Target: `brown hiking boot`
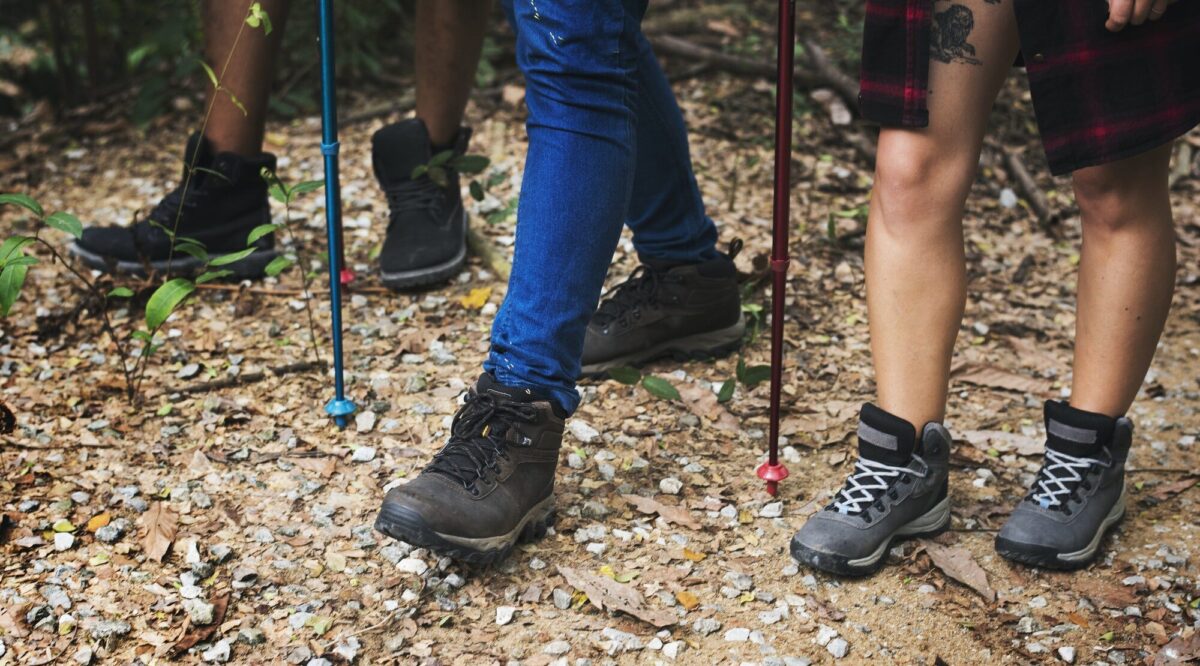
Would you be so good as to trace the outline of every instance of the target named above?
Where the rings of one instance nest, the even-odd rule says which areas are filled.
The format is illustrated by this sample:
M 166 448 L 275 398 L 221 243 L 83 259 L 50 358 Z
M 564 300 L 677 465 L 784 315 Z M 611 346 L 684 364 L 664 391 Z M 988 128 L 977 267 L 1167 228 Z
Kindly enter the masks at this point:
M 533 394 L 530 390 L 503 386 L 485 372 L 466 397 L 453 422 L 449 441 L 414 480 L 387 492 L 374 528 L 389 536 L 468 563 L 487 564 L 503 559 L 518 541 L 541 538 L 554 520 L 553 482 L 565 422 L 552 403 Z
M 735 241 L 728 255 L 697 264 L 658 264 L 646 261 L 623 283 L 611 290 L 592 317 L 586 332 L 580 372 L 583 377 L 598 377 L 619 366 L 640 366 L 660 358 L 670 357 L 680 361 L 711 358 L 725 355 L 739 349 L 744 336 L 745 324 L 742 316 L 737 273 L 732 260 L 741 248 L 741 241 Z

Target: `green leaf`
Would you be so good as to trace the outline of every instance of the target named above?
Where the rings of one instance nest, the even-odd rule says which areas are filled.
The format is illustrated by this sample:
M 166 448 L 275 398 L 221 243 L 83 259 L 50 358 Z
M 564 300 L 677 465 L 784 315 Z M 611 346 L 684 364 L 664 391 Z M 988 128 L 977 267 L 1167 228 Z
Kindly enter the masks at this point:
M 681 397 L 677 389 L 668 381 L 659 377 L 650 375 L 643 378 L 642 383 L 643 387 L 654 396 L 662 399 L 679 401 Z
M 245 258 L 257 250 L 255 247 L 249 247 L 235 252 L 218 256 L 211 259 L 209 265 L 215 267 L 229 265 Z
M 247 16 L 245 20 L 246 24 L 253 28 L 257 28 L 261 25 L 264 31 L 264 35 L 270 35 L 273 29 L 269 14 L 264 10 L 259 2 L 251 3 Z
M 624 366 L 620 366 L 608 369 L 608 376 L 617 381 L 627 385 L 636 385 L 641 379 L 642 375 L 637 369 Z
M 274 224 L 264 224 L 256 227 L 248 234 L 246 242 L 247 246 L 253 245 L 259 239 L 280 229 L 280 225 Z
M 208 254 L 205 248 L 199 244 L 191 242 L 185 242 L 175 245 L 175 251 L 191 256 L 204 263 L 208 263 Z
M 165 403 L 158 408 L 155 412 L 157 416 L 165 416 L 169 415 L 172 411 L 173 407 L 170 403 Z
M 290 203 L 287 192 L 282 184 L 278 182 L 273 182 L 268 187 L 268 192 L 270 197 L 281 203 L 286 204 Z
M 19 206 L 25 208 L 40 218 L 44 216 L 44 211 L 41 205 L 33 198 L 23 194 L 10 193 L 0 194 L 0 205 L 8 204 Z
M 737 367 L 737 378 L 740 383 L 749 388 L 751 388 L 765 380 L 769 379 L 770 375 L 770 366 L 766 365 L 747 366 L 744 359 L 739 359 Z
M 20 235 L 8 238 L 0 246 L 0 266 L 6 265 L 8 261 L 19 256 L 23 256 L 22 251 L 25 247 L 35 242 L 35 238 Z
M 483 201 L 485 197 L 484 187 L 476 180 L 472 180 L 469 184 L 469 191 L 472 197 L 477 201 Z
M 454 156 L 453 150 L 446 150 L 436 154 L 429 160 L 428 164 L 429 168 L 446 165 Z
M 265 267 L 264 272 L 267 276 L 276 277 L 289 267 L 295 263 L 291 258 L 281 255 L 276 257 Z
M 445 188 L 449 187 L 449 177 L 447 171 L 442 167 L 433 166 L 429 168 L 428 173 L 430 180 L 440 187 Z
M 212 271 L 208 271 L 202 274 L 195 279 L 195 284 L 201 284 L 226 277 L 233 274 L 232 270 L 222 269 L 224 270 Z
M 145 317 L 148 330 L 158 330 L 176 308 L 195 290 L 195 286 L 191 281 L 184 278 L 175 278 L 159 286 L 151 296 L 146 305 Z
M 51 227 L 69 234 L 77 239 L 82 237 L 83 226 L 79 219 L 70 213 L 60 211 L 52 214 L 45 220 L 46 224 Z
M 152 337 L 148 331 L 136 330 L 131 333 L 131 335 L 134 339 L 149 343 L 152 341 Z
M 9 264 L 0 271 L 0 316 L 7 317 L 19 296 L 27 274 L 28 266 L 23 264 Z
M 216 75 L 213 69 L 204 61 L 200 60 L 199 62 L 210 80 L 214 88 L 219 90 L 220 86 Z
M 226 93 L 232 103 L 242 112 L 243 116 L 248 116 L 248 111 L 240 100 L 236 96 L 230 89 L 221 88 L 222 91 Z
M 9 259 L 3 263 L 3 267 L 19 265 L 24 266 L 30 266 L 39 263 L 38 259 L 36 257 L 23 254 Z
M 411 180 L 416 180 L 427 174 L 429 166 L 425 164 L 421 164 L 414 167 L 410 175 Z
M 718 390 L 717 399 L 719 403 L 725 403 L 732 399 L 736 385 L 736 380 L 730 379 L 723 382 Z
M 308 181 L 303 181 L 294 186 L 291 191 L 293 198 L 298 195 L 318 190 L 324 187 L 324 180 L 310 180 Z
M 134 296 L 134 292 L 130 289 L 126 287 L 116 287 L 108 292 L 107 296 L 110 298 L 130 298 Z
M 191 166 L 190 169 L 194 172 L 200 172 L 219 179 L 227 183 L 231 183 L 232 182 L 228 176 L 214 169 L 200 166 Z
M 460 173 L 469 174 L 473 174 L 481 172 L 490 164 L 490 159 L 482 155 L 469 154 L 456 157 L 450 164 L 453 169 Z

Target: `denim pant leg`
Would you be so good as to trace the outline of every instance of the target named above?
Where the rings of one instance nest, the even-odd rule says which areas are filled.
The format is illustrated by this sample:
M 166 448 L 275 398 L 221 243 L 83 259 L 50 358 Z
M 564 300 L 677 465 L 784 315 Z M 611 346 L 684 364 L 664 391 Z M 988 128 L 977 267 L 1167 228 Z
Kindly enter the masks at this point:
M 505 0 L 504 6 L 516 36 L 517 62 L 525 76 L 529 145 L 518 209 L 514 262 L 506 298 L 493 324 L 491 351 L 484 367 L 504 384 L 535 389 L 549 395 L 568 412 L 573 412 L 580 400 L 575 388 L 587 323 L 595 309 L 629 205 L 635 171 L 640 22 L 647 0 Z
M 637 35 L 639 50 L 638 83 L 637 166 L 627 222 L 633 233 L 633 244 L 640 258 L 676 262 L 698 262 L 716 258 L 717 230 L 711 219 L 707 216 L 692 168 L 686 128 L 674 95 L 647 40 L 639 31 Z

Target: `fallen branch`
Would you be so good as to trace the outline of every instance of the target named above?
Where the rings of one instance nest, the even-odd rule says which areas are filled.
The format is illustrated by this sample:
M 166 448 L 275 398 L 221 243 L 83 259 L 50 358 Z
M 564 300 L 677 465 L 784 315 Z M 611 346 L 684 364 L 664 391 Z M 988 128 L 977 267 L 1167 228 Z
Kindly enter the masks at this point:
M 1003 155 L 1006 169 L 1024 196 L 1042 227 L 1047 228 L 1053 226 L 1058 220 L 1058 216 L 1054 214 L 1046 197 L 1024 164 L 1018 153 L 1004 148 L 999 148 Z
M 177 392 L 186 395 L 209 392 L 215 390 L 240 386 L 255 383 L 266 379 L 267 375 L 265 371 L 257 371 L 243 374 L 181 388 Z M 269 368 L 269 372 L 276 377 L 282 377 L 290 374 L 306 372 L 315 369 L 323 370 L 328 366 L 323 362 L 305 361 L 277 367 Z
M 844 99 L 850 108 L 857 113 L 858 107 L 859 81 L 843 72 L 835 65 L 822 48 L 810 39 L 806 38 L 802 42 L 805 51 L 806 59 L 813 70 L 822 79 Z
M 495 246 L 488 238 L 481 234 L 474 228 L 468 228 L 467 235 L 467 244 L 470 251 L 481 259 L 485 265 L 503 281 L 507 281 L 511 273 L 511 265 L 505 257 L 504 252 Z

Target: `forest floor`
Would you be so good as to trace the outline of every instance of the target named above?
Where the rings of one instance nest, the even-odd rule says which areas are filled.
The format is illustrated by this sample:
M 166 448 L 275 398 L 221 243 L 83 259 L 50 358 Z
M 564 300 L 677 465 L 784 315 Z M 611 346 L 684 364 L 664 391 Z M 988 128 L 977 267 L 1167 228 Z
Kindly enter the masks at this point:
M 348 124 L 341 132 L 348 252 L 360 276 L 345 301 L 349 393 L 365 411 L 349 429 L 338 431 L 320 409 L 333 390 L 322 371 L 269 372 L 311 358 L 303 297 L 295 271 L 257 285 L 205 288 L 173 316 L 147 374 L 142 407 L 127 405 L 113 348 L 64 267 L 44 262 L 31 270 L 27 292 L 0 329 L 0 397 L 16 415 L 16 431 L 0 440 L 0 664 L 195 661 L 243 663 L 758 663 L 1164 663 L 1170 648 L 1198 659 L 1200 420 L 1200 191 L 1193 173 L 1179 181 L 1173 195 L 1180 241 L 1179 291 L 1157 359 L 1131 414 L 1138 428 L 1130 473 L 1131 510 L 1095 565 L 1075 574 L 1016 567 L 993 552 L 992 537 L 1039 465 L 1042 400 L 1063 397 L 1069 385 L 1079 227 L 1068 181 L 1046 177 L 1023 82 L 1016 74 L 997 107 L 995 144 L 1023 153 L 1060 220 L 1040 228 L 991 147 L 986 151 L 965 220 L 971 299 L 959 338 L 948 424 L 957 441 L 951 477 L 954 529 L 935 540 L 894 547 L 885 570 L 867 579 L 841 580 L 798 569 L 787 553 L 789 538 L 853 467 L 852 434 L 858 407 L 873 396 L 863 286 L 862 232 L 872 173 L 819 103 L 801 95 L 794 156 L 792 267 L 785 338 L 785 459 L 792 473 L 773 500 L 753 474 L 765 451 L 767 384 L 740 385 L 729 403 L 716 403 L 713 386 L 734 377 L 738 358 L 647 367 L 680 390 L 674 402 L 611 380 L 583 384 L 584 404 L 570 421 L 557 486 L 559 523 L 551 534 L 490 569 L 465 568 L 371 531 L 384 489 L 414 474 L 441 445 L 458 397 L 477 375 L 505 283 L 476 258 L 453 283 L 412 295 L 382 290 L 370 258 L 382 239 L 387 206 L 370 172 L 369 134 L 399 113 Z M 698 178 L 724 244 L 740 237 L 751 305 L 768 303 L 763 266 L 770 244 L 772 85 L 664 59 L 689 123 Z M 127 222 L 174 184 L 187 125 L 164 119 L 143 133 L 103 124 L 65 136 L 48 127 L 1 158 L 0 191 L 27 191 L 51 210 L 70 210 L 89 223 Z M 490 196 L 473 207 L 472 225 L 509 256 L 526 138 L 518 78 L 472 102 L 473 151 L 492 158 Z M 318 119 L 272 127 L 267 141 L 290 182 L 321 178 Z M 323 198 L 311 194 L 292 210 L 300 245 L 315 255 L 323 245 Z M 613 261 L 609 284 L 622 280 L 637 264 L 626 236 Z M 324 359 L 328 360 L 327 291 L 313 297 Z M 128 331 L 141 314 L 137 307 L 111 310 L 117 330 Z M 742 352 L 750 365 L 766 363 L 767 342 L 759 338 Z M 630 599 L 630 613 L 597 609 L 615 596 Z M 0 228 L 21 228 L 23 216 L 5 209 Z

